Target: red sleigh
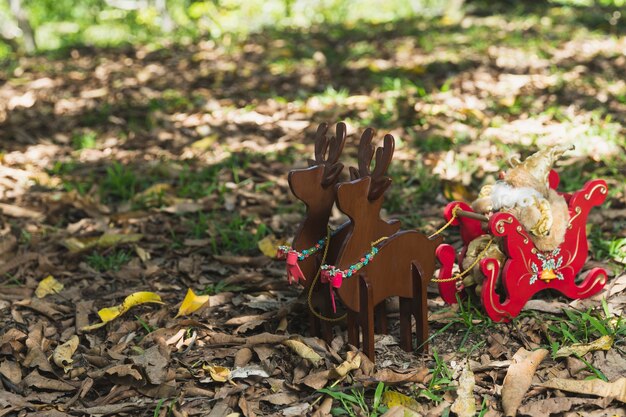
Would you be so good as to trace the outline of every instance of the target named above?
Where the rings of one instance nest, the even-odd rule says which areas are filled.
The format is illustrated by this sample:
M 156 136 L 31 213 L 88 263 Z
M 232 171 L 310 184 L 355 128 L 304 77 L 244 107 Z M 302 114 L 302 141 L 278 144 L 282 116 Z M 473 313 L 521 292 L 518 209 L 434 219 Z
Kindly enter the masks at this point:
M 537 292 L 547 289 L 557 290 L 572 299 L 587 298 L 599 292 L 604 286 L 607 280 L 607 271 L 601 268 L 593 268 L 584 277 L 580 283 L 576 283 L 576 278 L 586 260 L 588 253 L 588 243 L 586 233 L 586 223 L 588 214 L 592 207 L 602 204 L 606 198 L 608 189 L 605 181 L 597 179 L 586 183 L 582 189 L 572 194 L 562 193 L 568 204 L 570 219 L 564 242 L 553 252 L 542 252 L 536 249 L 528 234 L 515 217 L 507 213 L 496 213 L 489 218 L 484 229 L 485 222 L 478 219 L 482 216 L 473 212 L 468 204 L 461 202 L 453 202 L 447 205 L 444 211 L 444 216 L 451 224 L 460 226 L 463 247 L 458 256 L 459 265 L 461 265 L 469 244 L 474 239 L 484 234 L 489 234 L 493 237 L 502 239 L 503 250 L 507 258 L 502 265 L 494 258 L 484 258 L 479 261 L 480 270 L 484 276 L 484 280 L 481 293 L 482 303 L 489 317 L 496 322 L 508 321 L 518 315 L 525 304 Z M 437 248 L 437 256 L 442 265 L 438 279 L 440 295 L 449 304 L 457 303 L 457 294 L 462 295 L 463 289 L 452 277 L 452 270 L 456 255 L 454 248 L 446 243 Z M 549 180 L 551 188 L 556 189 L 559 182 L 558 174 L 552 170 Z M 500 281 L 504 293 L 503 302 L 497 290 Z

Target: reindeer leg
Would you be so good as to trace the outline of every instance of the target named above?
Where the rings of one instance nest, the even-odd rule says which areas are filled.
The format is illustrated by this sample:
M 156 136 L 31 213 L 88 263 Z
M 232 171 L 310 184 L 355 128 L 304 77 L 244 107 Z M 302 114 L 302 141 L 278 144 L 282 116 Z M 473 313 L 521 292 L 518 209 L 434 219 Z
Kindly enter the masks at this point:
M 310 335 L 313 337 L 319 337 L 320 335 L 320 320 L 316 317 L 314 316 L 312 312 L 309 312 L 309 323 Z
M 428 352 L 428 345 L 425 343 L 429 336 L 428 318 L 427 297 L 427 292 L 428 280 L 423 279 L 418 265 L 414 262 L 412 266 L 413 292 L 413 298 L 414 314 L 416 322 L 416 333 L 418 352 Z
M 399 300 L 400 311 L 399 309 L 400 317 L 400 346 L 404 351 L 408 352 L 412 351 L 412 322 L 411 317 L 413 313 L 413 299 L 400 297 Z
M 360 347 L 359 338 L 359 332 L 360 334 L 359 327 L 358 314 L 348 309 L 347 316 L 347 323 L 348 343 L 358 348 Z
M 309 320 L 309 329 L 311 337 L 319 337 L 321 333 L 320 332 L 320 320 L 314 315 L 312 311 L 310 311 L 310 307 L 305 300 L 306 308 L 308 310 Z M 311 300 L 313 308 L 318 308 L 320 299 L 321 298 L 319 292 L 314 291 L 312 295 L 312 300 Z M 308 292 L 308 288 L 305 288 L 304 292 Z
M 329 346 L 332 341 L 333 335 L 333 323 L 329 321 L 325 320 L 320 320 L 321 337 Z M 325 296 L 321 297 L 320 309 L 323 316 L 330 317 L 332 314 L 332 309 L 330 299 L 327 294 L 322 294 Z
M 382 334 L 388 334 L 388 324 L 386 312 L 386 306 L 384 301 L 380 303 L 375 307 L 374 315 L 375 319 L 375 329 L 377 333 Z
M 362 328 L 363 338 L 363 352 L 375 363 L 374 336 L 374 315 L 373 292 L 373 288 L 369 280 L 365 274 L 359 274 L 360 298 L 359 306 L 360 312 L 359 314 Z

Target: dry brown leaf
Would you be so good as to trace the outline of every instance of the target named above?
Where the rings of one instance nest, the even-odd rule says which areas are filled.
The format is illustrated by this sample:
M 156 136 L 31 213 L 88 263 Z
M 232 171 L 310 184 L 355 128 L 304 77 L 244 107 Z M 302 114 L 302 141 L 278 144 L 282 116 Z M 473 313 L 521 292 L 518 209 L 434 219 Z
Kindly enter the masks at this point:
M 325 370 L 320 372 L 312 373 L 305 377 L 301 382 L 307 386 L 314 389 L 319 389 L 324 388 L 327 384 L 330 377 L 330 370 Z
M 0 210 L 3 214 L 11 217 L 22 218 L 27 218 L 35 220 L 42 220 L 45 218 L 45 214 L 40 212 L 22 207 L 17 206 L 8 204 L 0 203 Z
M 359 369 L 361 365 L 361 357 L 358 353 L 353 351 L 349 351 L 346 356 L 346 360 L 337 367 L 333 369 L 333 378 L 339 378 L 343 377 L 353 370 Z
M 531 352 L 527 351 L 523 348 L 520 348 L 513 357 L 511 366 L 510 366 L 504 379 L 502 391 L 502 404 L 505 415 L 510 416 L 514 416 L 522 401 L 524 396 L 531 384 L 535 371 L 540 364 L 549 352 L 545 349 L 539 349 Z
M 252 358 L 253 355 L 251 349 L 247 348 L 248 347 L 244 347 L 240 349 L 239 349 L 236 354 L 234 358 L 234 365 L 237 369 L 238 368 L 245 366 L 249 363 Z
M 20 366 L 18 363 L 5 359 L 0 364 L 0 373 L 12 383 L 17 386 L 22 380 L 22 371 Z
M 68 391 L 73 391 L 77 388 L 63 381 L 46 378 L 39 374 L 37 370 L 34 370 L 28 375 L 23 379 L 23 384 L 29 387 L 32 387 L 40 389 L 65 392 Z
M 363 375 L 356 378 L 364 382 L 383 382 L 387 384 L 398 384 L 410 382 L 421 383 L 430 371 L 426 368 L 415 369 L 405 373 L 400 373 L 388 368 L 386 368 L 378 371 L 372 376 Z
M 148 382 L 152 384 L 157 385 L 164 383 L 167 379 L 168 367 L 170 357 L 169 352 L 166 346 L 154 345 L 146 350 L 140 355 L 132 356 L 131 359 L 134 364 L 143 368 Z
M 244 395 L 241 395 L 238 401 L 238 405 L 242 412 L 245 417 L 256 417 L 256 415 L 253 410 L 251 404 L 245 399 Z
M 297 402 L 299 398 L 297 394 L 287 393 L 283 392 L 261 397 L 261 401 L 268 402 L 275 405 L 284 405 L 293 404 Z
M 318 354 L 311 348 L 300 341 L 292 339 L 283 341 L 284 345 L 292 349 L 296 354 L 302 358 L 310 361 L 313 365 L 317 365 L 323 358 Z
M 533 417 L 538 416 L 549 416 L 555 414 L 562 415 L 562 413 L 569 411 L 575 406 L 580 405 L 590 405 L 594 403 L 587 398 L 559 397 L 553 397 L 541 400 L 529 401 L 518 409 L 518 413 L 521 415 L 525 415 Z M 596 404 L 601 407 L 604 408 L 602 404 Z
M 613 337 L 609 335 L 605 335 L 594 341 L 589 343 L 580 343 L 560 348 L 556 353 L 555 357 L 565 357 L 575 355 L 582 357 L 591 351 L 602 350 L 610 350 L 612 346 L 614 341 Z
M 575 393 L 593 395 L 608 398 L 614 398 L 626 404 L 626 378 L 623 377 L 613 382 L 606 382 L 598 379 L 588 380 L 579 380 L 555 378 L 540 384 L 541 387 L 556 389 Z
M 466 364 L 459 378 L 459 386 L 457 390 L 457 397 L 453 404 L 452 403 L 451 411 L 457 414 L 458 417 L 473 417 L 476 413 L 476 404 L 473 393 L 475 385 L 475 380 L 473 372 L 469 369 L 469 364 Z
M 289 336 L 283 335 L 277 335 L 269 333 L 262 333 L 258 335 L 253 335 L 246 338 L 242 338 L 245 342 L 245 346 L 249 347 L 260 344 L 268 344 L 273 345 L 281 343 L 287 340 Z
M 614 380 L 626 374 L 626 357 L 618 352 L 617 349 L 612 349 L 607 352 L 595 352 L 593 356 L 593 365 L 598 369 L 606 376 L 608 380 Z
M 54 363 L 61 368 L 63 368 L 66 373 L 72 368 L 72 364 L 73 362 L 72 357 L 76 350 L 79 344 L 79 340 L 78 336 L 74 335 L 66 342 L 62 344 L 57 346 L 54 351 L 52 357 Z
M 333 399 L 330 397 L 328 397 L 323 400 L 321 404 L 318 408 L 312 415 L 312 417 L 327 417 L 331 416 L 331 411 L 333 403 Z
M 140 372 L 136 369 L 134 365 L 130 364 L 125 364 L 121 365 L 115 365 L 105 370 L 105 374 L 109 375 L 109 377 L 117 377 L 120 379 L 128 380 L 134 382 L 142 381 L 143 379 Z

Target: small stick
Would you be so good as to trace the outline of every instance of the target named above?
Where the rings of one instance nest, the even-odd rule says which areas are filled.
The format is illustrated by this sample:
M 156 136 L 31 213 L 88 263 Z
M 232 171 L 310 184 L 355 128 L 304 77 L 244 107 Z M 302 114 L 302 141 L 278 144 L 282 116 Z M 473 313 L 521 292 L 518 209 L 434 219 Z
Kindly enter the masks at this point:
M 456 210 L 456 216 L 459 217 L 464 217 L 473 219 L 478 220 L 484 222 L 488 222 L 489 218 L 488 217 L 478 213 L 462 210 L 458 209 L 460 210 Z

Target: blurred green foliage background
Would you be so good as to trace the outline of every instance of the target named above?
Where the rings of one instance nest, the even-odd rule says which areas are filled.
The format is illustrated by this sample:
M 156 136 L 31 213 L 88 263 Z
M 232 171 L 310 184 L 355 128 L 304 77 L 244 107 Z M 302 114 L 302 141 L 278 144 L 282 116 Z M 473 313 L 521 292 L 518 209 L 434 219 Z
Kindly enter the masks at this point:
M 199 0 L 0 0 L 0 59 L 6 59 L 17 53 L 55 50 L 81 45 L 106 47 L 127 44 L 161 44 L 172 41 L 184 43 L 201 38 L 242 38 L 265 27 L 307 27 L 327 23 L 340 23 L 348 26 L 361 22 L 382 22 L 415 17 L 431 18 L 443 17 L 454 21 L 462 16 L 462 10 L 476 3 L 462 0 Z M 614 8 L 623 6 L 626 0 L 550 0 L 549 3 L 574 7 Z M 493 8 L 513 9 L 538 2 L 518 2 L 510 0 L 493 2 Z M 608 11 L 599 14 L 608 24 L 617 25 L 620 17 Z

